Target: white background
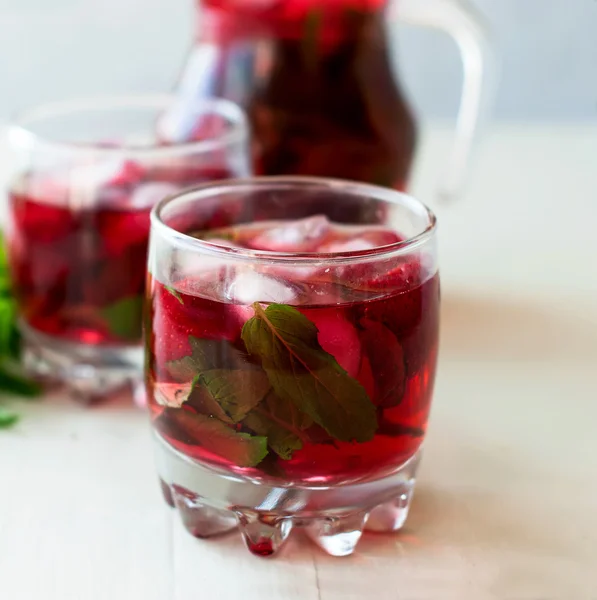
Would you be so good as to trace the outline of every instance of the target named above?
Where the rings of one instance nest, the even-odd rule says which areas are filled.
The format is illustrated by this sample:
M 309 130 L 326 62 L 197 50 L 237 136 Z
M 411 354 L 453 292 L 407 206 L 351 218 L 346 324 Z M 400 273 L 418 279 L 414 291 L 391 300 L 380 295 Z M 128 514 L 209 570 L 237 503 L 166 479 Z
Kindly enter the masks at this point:
M 0 0 L 0 75 L 3 84 L 0 96 L 0 119 L 25 106 L 71 96 L 113 92 L 167 90 L 173 84 L 190 42 L 193 17 L 193 0 Z M 503 76 L 495 112 L 496 119 L 523 120 L 576 120 L 597 118 L 597 0 L 474 0 L 473 4 L 491 24 L 503 62 Z M 450 41 L 439 33 L 405 29 L 398 32 L 396 53 L 404 79 L 422 115 L 445 118 L 454 115 L 457 106 L 461 74 L 457 51 Z

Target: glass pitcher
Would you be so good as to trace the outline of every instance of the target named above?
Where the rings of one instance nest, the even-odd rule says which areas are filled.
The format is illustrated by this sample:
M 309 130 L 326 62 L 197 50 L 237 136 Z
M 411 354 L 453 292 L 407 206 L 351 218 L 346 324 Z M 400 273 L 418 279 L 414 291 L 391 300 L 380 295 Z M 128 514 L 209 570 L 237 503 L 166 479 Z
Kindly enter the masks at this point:
M 198 19 L 195 41 L 177 85 L 178 100 L 158 124 L 160 135 L 167 141 L 182 142 L 193 137 L 191 111 L 198 98 L 218 96 L 235 101 L 247 111 L 252 126 L 254 170 L 257 174 L 274 175 L 285 174 L 322 176 L 357 180 L 404 190 L 407 186 L 416 147 L 417 125 L 392 65 L 387 21 L 395 16 L 405 23 L 443 29 L 452 35 L 462 51 L 464 82 L 456 139 L 440 191 L 448 198 L 459 191 L 488 88 L 486 74 L 489 52 L 483 28 L 469 10 L 455 0 L 396 0 L 395 6 L 386 0 L 195 0 Z

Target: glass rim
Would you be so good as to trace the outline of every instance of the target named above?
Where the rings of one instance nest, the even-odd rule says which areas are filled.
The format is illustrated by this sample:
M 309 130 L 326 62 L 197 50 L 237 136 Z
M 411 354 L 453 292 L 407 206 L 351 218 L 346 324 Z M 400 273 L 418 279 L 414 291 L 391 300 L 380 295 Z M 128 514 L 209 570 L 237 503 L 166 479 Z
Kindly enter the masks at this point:
M 327 263 L 349 263 L 372 258 L 384 258 L 406 254 L 428 242 L 435 234 L 437 227 L 436 215 L 421 201 L 408 194 L 388 188 L 360 182 L 333 178 L 286 175 L 284 176 L 259 176 L 215 181 L 188 188 L 166 197 L 153 207 L 150 215 L 152 235 L 154 231 L 179 248 L 251 262 L 296 262 L 304 265 Z M 399 242 L 364 250 L 319 253 L 311 252 L 285 252 L 245 249 L 217 245 L 191 236 L 178 231 L 166 224 L 162 218 L 162 211 L 173 202 L 180 201 L 192 196 L 196 199 L 213 198 L 222 193 L 228 193 L 244 188 L 248 191 L 257 188 L 265 188 L 273 186 L 288 186 L 289 190 L 297 185 L 328 189 L 373 198 L 395 204 L 398 199 L 409 208 L 415 209 L 424 213 L 428 221 L 427 226 L 419 233 Z
M 231 124 L 230 130 L 220 136 L 207 139 L 161 146 L 156 144 L 140 145 L 123 143 L 107 146 L 92 142 L 71 142 L 38 134 L 31 128 L 34 123 L 93 111 L 109 113 L 111 110 L 165 108 L 177 100 L 174 94 L 126 94 L 115 95 L 92 96 L 41 104 L 18 113 L 5 125 L 10 143 L 10 137 L 16 134 L 20 138 L 38 146 L 47 146 L 49 150 L 58 150 L 75 154 L 91 154 L 104 157 L 125 155 L 142 158 L 155 157 L 168 157 L 208 152 L 246 142 L 249 137 L 249 129 L 247 117 L 242 109 L 232 101 L 222 98 L 206 98 L 197 102 L 196 107 L 205 108 L 207 113 L 221 116 Z

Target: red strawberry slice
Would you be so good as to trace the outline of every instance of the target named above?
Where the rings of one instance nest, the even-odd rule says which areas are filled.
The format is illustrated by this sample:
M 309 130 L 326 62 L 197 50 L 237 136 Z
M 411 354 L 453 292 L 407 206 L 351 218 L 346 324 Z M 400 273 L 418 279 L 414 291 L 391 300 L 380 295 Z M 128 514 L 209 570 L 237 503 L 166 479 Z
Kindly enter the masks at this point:
M 366 318 L 384 325 L 394 334 L 403 349 L 408 374 L 415 372 L 424 364 L 433 347 L 437 344 L 439 321 L 439 280 L 437 275 L 424 283 L 410 290 L 367 303 L 357 309 L 357 313 L 360 318 Z
M 79 218 L 77 214 L 64 207 L 40 202 L 34 202 L 24 195 L 12 195 L 14 226 L 16 231 L 22 238 L 27 239 L 36 244 L 53 244 L 73 233 L 79 225 Z
M 123 254 L 130 248 L 140 244 L 147 244 L 149 235 L 150 225 L 150 209 L 143 209 L 141 210 L 106 210 L 99 213 L 97 222 L 101 240 L 109 257 L 117 257 Z
M 334 357 L 340 366 L 352 377 L 356 377 L 359 371 L 361 360 L 361 344 L 357 331 L 341 312 L 317 309 L 308 309 L 300 311 L 315 324 L 319 331 L 318 340 L 322 348 Z

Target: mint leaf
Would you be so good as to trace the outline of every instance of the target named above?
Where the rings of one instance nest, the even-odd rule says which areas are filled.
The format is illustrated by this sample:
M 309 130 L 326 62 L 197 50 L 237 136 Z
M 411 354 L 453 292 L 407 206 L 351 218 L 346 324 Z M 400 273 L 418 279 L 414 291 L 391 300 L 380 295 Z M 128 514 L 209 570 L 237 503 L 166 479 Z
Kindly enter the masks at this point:
M 202 413 L 208 412 L 225 421 L 240 422 L 264 397 L 271 386 L 265 372 L 248 361 L 250 357 L 227 341 L 202 339 L 189 336 L 189 343 L 192 349 L 192 355 L 166 364 L 171 377 L 179 381 L 193 382 L 194 390 L 189 399 L 189 404 L 194 406 Z
M 3 234 L 0 231 L 0 391 L 27 397 L 37 396 L 41 390 L 41 385 L 24 377 L 22 368 L 18 361 L 20 357 L 21 339 L 16 323 L 16 303 L 12 293 L 12 289 Z M 19 419 L 18 415 L 11 411 L 4 409 L 0 409 L 0 429 L 8 428 L 14 425 Z
M 26 397 L 33 397 L 38 396 L 42 390 L 41 384 L 27 378 L 21 374 L 19 365 L 10 361 L 5 361 L 0 362 L 0 389 L 13 394 Z
M 258 356 L 278 397 L 292 401 L 299 411 L 307 414 L 337 440 L 365 442 L 372 439 L 377 428 L 376 410 L 362 385 L 346 373 L 333 356 L 323 350 L 318 342 L 316 326 L 296 309 L 286 305 L 272 304 L 265 311 L 259 303 L 254 303 L 255 316 L 246 322 L 242 331 L 242 338 L 250 355 Z
M 169 286 L 164 286 L 164 290 L 165 289 L 173 296 L 178 300 L 181 305 L 185 305 L 183 299 L 178 291 L 173 288 Z
M 186 381 L 192 380 L 197 374 L 214 369 L 241 368 L 245 365 L 247 357 L 229 342 L 222 340 L 211 340 L 189 336 L 188 340 L 192 350 L 192 354 L 181 359 L 167 362 L 166 366 L 171 376 L 177 380 Z
M 19 418 L 18 415 L 10 411 L 0 408 L 0 429 L 7 429 L 11 427 L 18 422 Z
M 244 433 L 238 433 L 217 419 L 198 414 L 195 414 L 183 409 L 165 408 L 157 420 L 157 426 L 165 435 L 175 437 L 182 442 L 194 446 L 199 446 L 231 462 L 240 467 L 253 467 L 259 464 L 267 454 L 267 439 L 262 436 L 254 436 Z
M 191 406 L 198 412 L 203 415 L 216 418 L 228 424 L 233 424 L 232 419 L 226 414 L 222 408 L 211 395 L 207 389 L 200 384 L 200 375 L 196 375 L 192 382 L 180 383 L 155 382 L 151 384 L 156 402 L 162 406 L 173 408 L 179 408 L 186 403 Z
M 244 418 L 243 424 L 256 433 L 267 437 L 269 446 L 281 459 L 290 460 L 294 451 L 302 449 L 304 441 L 309 441 L 308 435 L 304 431 L 312 425 L 312 420 L 309 416 L 299 412 L 290 401 L 278 398 L 274 392 L 270 391 L 261 404 Z
M 257 434 L 267 437 L 268 445 L 278 456 L 284 460 L 288 460 L 292 458 L 293 452 L 302 448 L 303 444 L 301 440 L 296 434 L 277 423 L 266 413 L 262 413 L 255 411 L 248 415 L 243 422 L 243 424 Z
M 234 423 L 238 423 L 263 399 L 270 387 L 269 381 L 265 373 L 260 369 L 233 370 L 217 369 L 203 372 L 199 377 L 199 381 L 206 389 L 214 400 L 229 416 Z
M 170 376 L 179 381 L 191 381 L 196 377 L 198 370 L 197 366 L 192 356 L 186 356 L 181 359 L 167 362 L 166 367 Z
M 406 373 L 404 352 L 397 338 L 386 326 L 379 322 L 364 318 L 360 321 L 363 328 L 360 336 L 365 353 L 369 360 L 372 371 L 375 375 L 375 383 L 376 393 L 374 401 L 376 405 L 385 408 L 396 406 L 402 401 L 404 395 L 406 383 Z
M 187 405 L 192 407 L 198 412 L 203 415 L 216 418 L 225 423 L 233 425 L 233 421 L 205 387 L 199 382 L 199 376 L 198 376 L 194 385 L 194 388 L 187 401 Z
M 111 334 L 126 341 L 137 342 L 141 340 L 142 331 L 143 297 L 139 295 L 125 298 L 117 302 L 102 309 L 101 314 Z
M 0 356 L 7 355 L 12 355 L 13 351 L 13 344 L 14 328 L 16 316 L 16 312 L 14 302 L 8 299 L 2 298 L 0 301 Z

